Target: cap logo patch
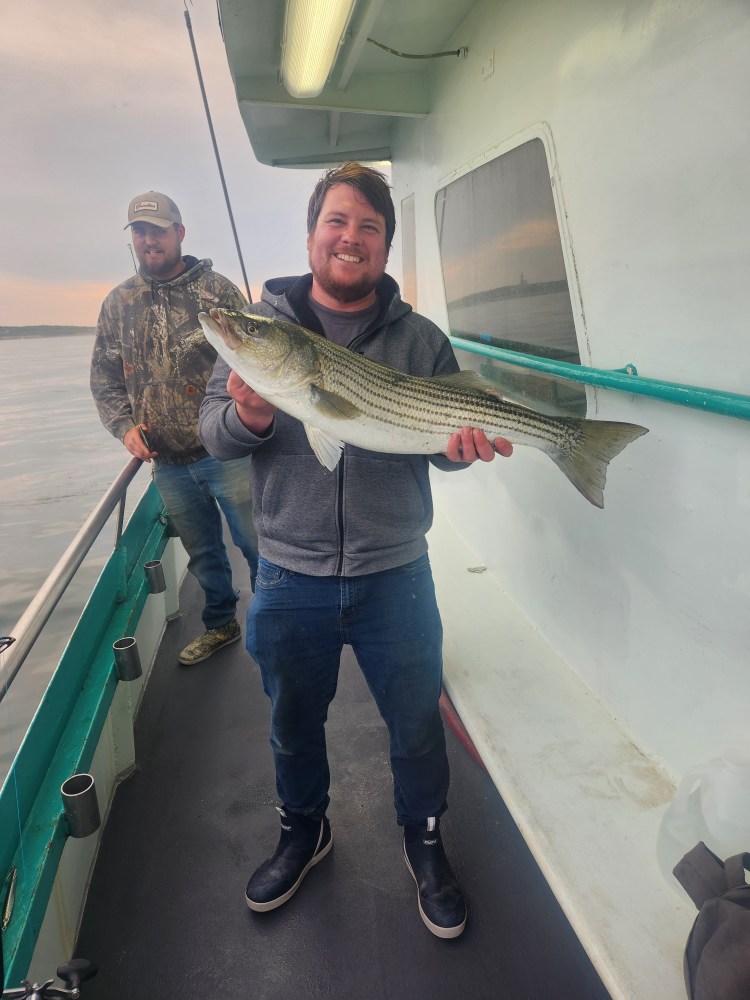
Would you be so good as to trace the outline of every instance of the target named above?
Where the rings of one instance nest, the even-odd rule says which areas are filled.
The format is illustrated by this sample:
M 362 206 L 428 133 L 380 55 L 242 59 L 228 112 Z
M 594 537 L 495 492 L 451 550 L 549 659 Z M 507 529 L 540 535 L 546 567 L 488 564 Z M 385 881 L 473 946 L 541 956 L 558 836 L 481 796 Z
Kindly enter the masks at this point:
M 133 212 L 146 211 L 158 211 L 158 203 L 155 201 L 140 201 L 135 204 L 133 208 Z

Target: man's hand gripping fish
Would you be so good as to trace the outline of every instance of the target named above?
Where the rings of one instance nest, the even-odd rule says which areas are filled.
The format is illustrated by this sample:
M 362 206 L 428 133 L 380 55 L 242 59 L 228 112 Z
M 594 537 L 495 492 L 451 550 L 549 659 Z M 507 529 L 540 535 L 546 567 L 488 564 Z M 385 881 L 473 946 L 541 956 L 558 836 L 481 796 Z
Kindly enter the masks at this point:
M 274 319 L 215 308 L 198 316 L 207 339 L 232 369 L 260 396 L 303 423 L 313 452 L 328 470 L 335 469 L 345 443 L 376 452 L 411 454 L 437 454 L 446 451 L 449 436 L 467 426 L 481 428 L 490 441 L 502 436 L 514 444 L 529 445 L 546 453 L 586 499 L 601 509 L 608 463 L 636 438 L 648 432 L 646 428 L 630 423 L 547 416 L 503 400 L 489 383 L 472 371 L 431 377 L 413 377 L 362 356 L 301 327 Z

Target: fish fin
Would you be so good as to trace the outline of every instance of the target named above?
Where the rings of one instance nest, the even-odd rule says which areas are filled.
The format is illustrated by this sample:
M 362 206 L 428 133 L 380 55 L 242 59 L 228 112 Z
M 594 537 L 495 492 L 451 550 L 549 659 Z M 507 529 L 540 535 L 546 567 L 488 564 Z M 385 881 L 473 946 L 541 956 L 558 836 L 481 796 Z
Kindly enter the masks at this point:
M 556 450 L 547 453 L 583 496 L 600 509 L 604 507 L 603 493 L 606 481 L 607 468 L 610 461 L 635 439 L 648 432 L 647 428 L 629 423 L 581 419 L 580 424 L 582 433 L 573 450 L 566 454 Z
M 321 415 L 336 419 L 353 419 L 361 414 L 361 410 L 353 403 L 346 399 L 311 382 L 309 387 L 312 404 Z
M 344 442 L 311 425 L 303 424 L 309 443 L 319 462 L 330 471 L 334 471 L 339 461 L 344 446 Z
M 503 399 L 502 393 L 495 385 L 471 369 L 457 372 L 429 377 L 428 381 L 443 384 L 448 387 L 462 390 L 488 393 Z

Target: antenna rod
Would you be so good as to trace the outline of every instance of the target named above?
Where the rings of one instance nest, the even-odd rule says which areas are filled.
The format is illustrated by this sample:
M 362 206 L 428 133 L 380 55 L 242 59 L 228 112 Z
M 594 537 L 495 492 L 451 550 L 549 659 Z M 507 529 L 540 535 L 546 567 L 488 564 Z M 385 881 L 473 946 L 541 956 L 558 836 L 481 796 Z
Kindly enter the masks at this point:
M 235 243 L 245 285 L 248 302 L 252 304 L 252 299 L 241 250 L 232 211 L 221 162 L 204 85 L 198 56 L 193 34 L 189 13 L 186 7 L 184 14 L 195 64 L 202 97 L 214 151 L 228 212 Z

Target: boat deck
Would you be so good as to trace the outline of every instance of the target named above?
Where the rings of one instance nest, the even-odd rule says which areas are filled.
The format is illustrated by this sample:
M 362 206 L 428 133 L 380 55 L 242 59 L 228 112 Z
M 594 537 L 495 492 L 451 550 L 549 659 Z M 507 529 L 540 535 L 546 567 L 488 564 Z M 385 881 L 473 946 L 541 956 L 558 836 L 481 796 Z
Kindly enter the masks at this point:
M 446 726 L 452 777 L 449 811 L 442 824 L 447 850 L 468 901 L 469 917 L 464 936 L 449 942 L 431 936 L 418 917 L 415 886 L 404 865 L 393 807 L 386 732 L 350 651 L 345 649 L 338 693 L 329 715 L 328 740 L 332 777 L 330 817 L 334 839 L 332 854 L 310 872 L 298 893 L 286 906 L 267 914 L 250 913 L 244 902 L 245 880 L 277 842 L 278 818 L 268 731 L 269 709 L 257 669 L 239 642 L 191 669 L 177 665 L 177 651 L 193 637 L 201 603 L 197 584 L 188 576 L 181 593 L 182 616 L 168 625 L 136 725 L 137 771 L 118 787 L 102 841 L 75 954 L 95 960 L 100 973 L 84 987 L 84 1000 L 225 995 L 287 1000 L 291 997 L 508 1000 L 607 1000 L 608 996 L 488 776 Z

